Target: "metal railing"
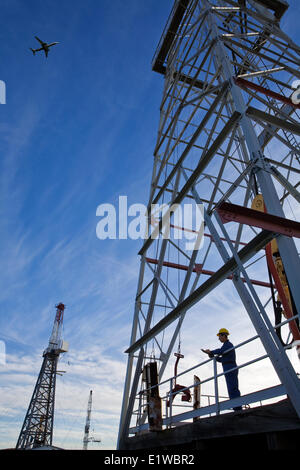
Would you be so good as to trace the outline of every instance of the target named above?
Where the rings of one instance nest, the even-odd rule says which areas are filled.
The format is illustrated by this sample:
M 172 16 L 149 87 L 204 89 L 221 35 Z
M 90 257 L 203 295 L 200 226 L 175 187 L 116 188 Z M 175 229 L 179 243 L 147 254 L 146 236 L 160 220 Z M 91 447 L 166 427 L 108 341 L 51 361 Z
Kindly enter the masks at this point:
M 143 399 L 151 389 L 159 387 L 160 393 L 164 390 L 162 397 L 162 407 L 165 411 L 162 423 L 165 428 L 173 427 L 177 423 L 205 416 L 218 415 L 223 411 L 242 406 L 248 406 L 252 403 L 258 403 L 262 404 L 263 401 L 286 395 L 285 387 L 281 384 L 246 394 L 239 397 L 230 399 L 226 396 L 219 394 L 219 379 L 227 373 L 244 368 L 268 358 L 268 354 L 263 354 L 256 358 L 246 362 L 225 372 L 218 373 L 216 357 L 207 359 L 178 374 L 167 379 L 152 387 L 146 388 L 136 396 L 139 404 L 138 409 L 133 412 L 137 417 L 137 425 L 129 430 L 130 434 L 135 434 L 148 429 L 148 423 L 146 423 L 146 410 L 147 406 L 143 403 Z M 192 397 L 192 391 L 198 385 L 202 386 L 213 381 L 215 395 L 201 394 L 201 397 L 206 397 L 209 404 L 193 409 L 193 403 L 181 404 L 176 404 L 172 402 L 176 395 L 189 391 Z M 197 370 L 210 363 L 213 365 L 213 375 L 183 388 L 179 392 L 174 390 L 174 385 L 180 377 Z M 227 350 L 226 353 L 240 348 L 258 339 L 260 335 L 256 335 L 242 342 L 236 346 Z M 276 329 L 294 320 L 300 318 L 296 315 L 284 321 L 274 327 Z M 190 410 L 175 414 L 174 409 L 187 408 Z M 288 345 L 283 349 L 290 349 L 292 345 Z

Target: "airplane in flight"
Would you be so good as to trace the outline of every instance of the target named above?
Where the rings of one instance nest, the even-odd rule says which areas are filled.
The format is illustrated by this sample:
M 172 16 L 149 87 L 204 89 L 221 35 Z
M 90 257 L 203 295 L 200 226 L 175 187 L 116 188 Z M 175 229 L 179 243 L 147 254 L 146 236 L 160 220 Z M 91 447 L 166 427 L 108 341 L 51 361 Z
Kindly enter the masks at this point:
M 35 37 L 40 43 L 42 47 L 38 49 L 34 49 L 30 48 L 30 50 L 33 52 L 34 56 L 37 51 L 42 51 L 42 49 L 45 53 L 45 56 L 48 57 L 49 48 L 54 45 L 59 44 L 58 42 L 55 42 L 48 44 L 39 39 L 36 35 Z

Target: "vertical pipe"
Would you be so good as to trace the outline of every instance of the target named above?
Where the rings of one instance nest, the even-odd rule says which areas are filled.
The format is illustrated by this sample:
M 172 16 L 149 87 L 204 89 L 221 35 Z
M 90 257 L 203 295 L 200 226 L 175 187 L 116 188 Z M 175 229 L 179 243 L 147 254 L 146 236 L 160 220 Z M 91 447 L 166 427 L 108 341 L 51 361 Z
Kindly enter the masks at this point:
M 218 385 L 217 368 L 217 362 L 215 356 L 213 359 L 214 378 L 215 399 L 216 407 L 216 413 L 218 416 L 220 412 L 219 405 L 219 400 Z
M 169 400 L 170 406 L 170 411 L 169 415 L 170 419 L 170 426 L 171 428 L 172 420 L 172 409 L 173 395 L 172 391 L 173 387 L 173 380 L 171 377 L 170 382 L 170 396 L 169 394 L 170 398 Z

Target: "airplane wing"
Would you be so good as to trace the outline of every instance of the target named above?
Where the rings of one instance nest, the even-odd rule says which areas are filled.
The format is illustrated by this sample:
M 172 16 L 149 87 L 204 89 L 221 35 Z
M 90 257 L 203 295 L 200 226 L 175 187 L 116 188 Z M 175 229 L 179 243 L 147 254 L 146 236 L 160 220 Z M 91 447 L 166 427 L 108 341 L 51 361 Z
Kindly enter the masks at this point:
M 48 43 L 48 47 L 50 47 L 54 45 L 59 44 L 59 42 L 54 42 L 49 44 Z
M 46 44 L 36 36 L 34 37 L 39 41 L 41 45 Z

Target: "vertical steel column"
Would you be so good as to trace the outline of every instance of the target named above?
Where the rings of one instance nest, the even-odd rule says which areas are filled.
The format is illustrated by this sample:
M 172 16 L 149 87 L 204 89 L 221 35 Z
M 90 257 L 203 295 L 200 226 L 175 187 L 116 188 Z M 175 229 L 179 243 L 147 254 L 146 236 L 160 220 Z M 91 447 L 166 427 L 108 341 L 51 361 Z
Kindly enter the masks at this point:
M 117 448 L 119 448 L 121 438 L 123 433 L 125 417 L 127 412 L 129 395 L 131 382 L 133 364 L 134 358 L 134 354 L 132 353 L 128 355 L 126 373 L 121 412 L 118 437 L 117 444 Z M 144 272 L 145 266 L 145 257 L 142 257 L 140 267 L 139 278 L 137 292 L 132 329 L 130 343 L 131 344 L 135 343 L 137 331 L 139 319 L 140 301 L 139 296 L 141 292 L 143 283 Z

